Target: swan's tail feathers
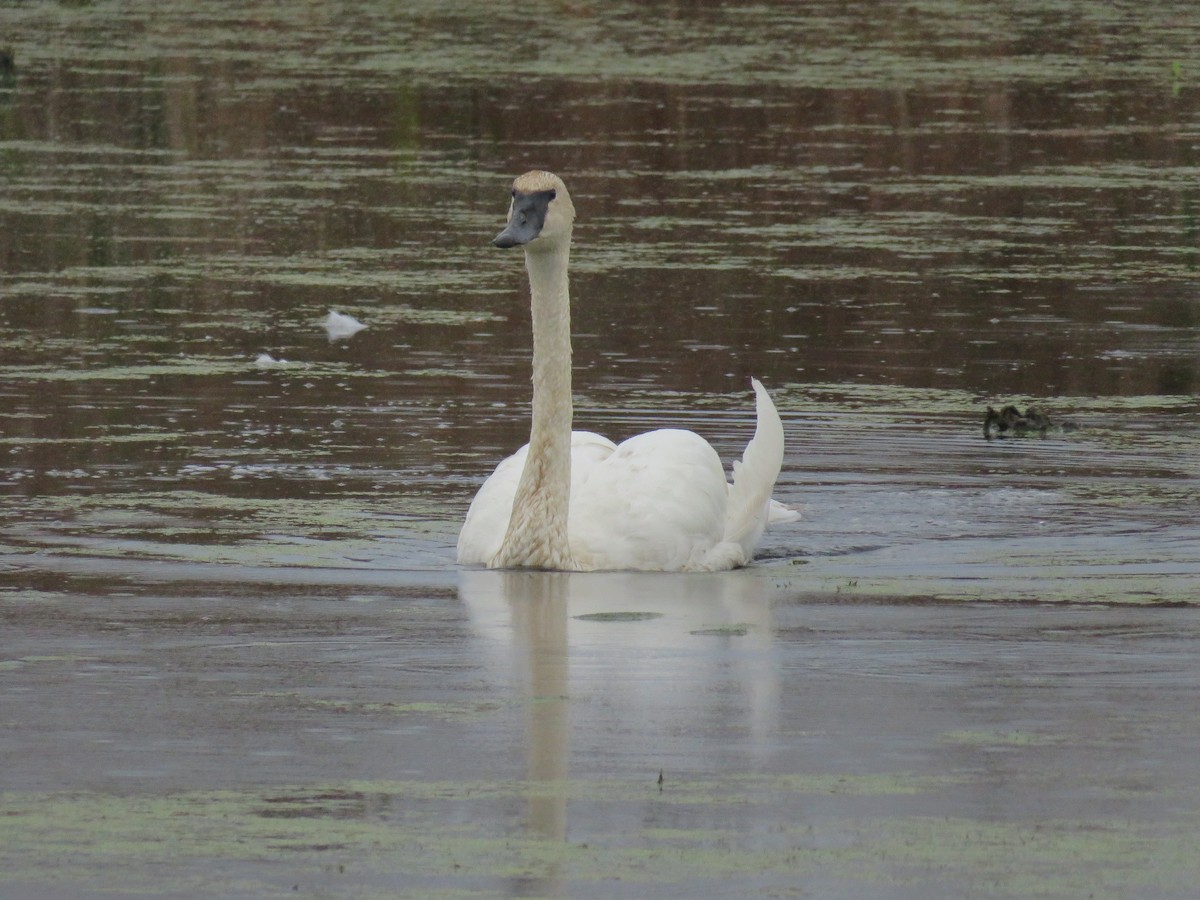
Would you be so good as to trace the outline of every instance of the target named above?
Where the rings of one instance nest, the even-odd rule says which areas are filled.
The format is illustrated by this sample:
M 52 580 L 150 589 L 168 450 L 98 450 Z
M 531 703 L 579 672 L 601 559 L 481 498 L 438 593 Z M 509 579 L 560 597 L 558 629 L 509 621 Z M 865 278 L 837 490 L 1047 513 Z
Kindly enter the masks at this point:
M 782 465 L 784 446 L 784 430 L 777 411 L 769 395 L 757 379 L 751 379 L 756 395 L 757 424 L 756 430 L 741 459 L 733 463 L 733 481 L 729 493 L 726 522 L 725 541 L 740 543 L 749 558 L 768 523 L 791 521 L 800 518 L 798 514 L 771 499 L 771 494 Z
M 781 524 L 800 520 L 802 516 L 800 512 L 776 500 L 772 499 L 769 504 L 767 525 L 772 525 Z

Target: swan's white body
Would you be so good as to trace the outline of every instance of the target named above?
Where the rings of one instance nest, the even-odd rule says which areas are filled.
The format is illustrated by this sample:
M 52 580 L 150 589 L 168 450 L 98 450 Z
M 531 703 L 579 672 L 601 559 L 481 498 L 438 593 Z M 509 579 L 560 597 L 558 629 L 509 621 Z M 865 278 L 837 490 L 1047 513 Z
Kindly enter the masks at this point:
M 563 182 L 549 173 L 530 172 L 515 181 L 508 228 L 495 240 L 499 246 L 524 245 L 531 285 L 534 336 L 533 415 L 530 443 L 500 463 L 474 497 L 458 540 L 458 560 L 461 564 L 565 570 L 716 571 L 747 565 L 768 522 L 793 520 L 799 515 L 770 500 L 783 458 L 783 429 L 775 407 L 762 385 L 753 379 L 757 402 L 757 427 L 741 461 L 734 464 L 733 484 L 728 484 L 717 453 L 707 441 L 690 431 L 666 429 L 641 434 L 617 445 L 593 432 L 572 432 L 571 357 L 567 269 L 574 210 Z

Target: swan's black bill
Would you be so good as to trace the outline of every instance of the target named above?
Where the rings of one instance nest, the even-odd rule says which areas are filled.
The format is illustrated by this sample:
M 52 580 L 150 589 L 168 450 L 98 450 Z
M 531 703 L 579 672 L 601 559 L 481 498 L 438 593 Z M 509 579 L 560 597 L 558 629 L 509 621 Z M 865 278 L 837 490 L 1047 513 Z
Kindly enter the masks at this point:
M 500 248 L 509 248 L 526 244 L 538 237 L 544 225 L 549 203 L 556 197 L 556 192 L 551 190 L 523 193 L 514 190 L 509 221 L 505 229 L 492 240 L 493 245 Z

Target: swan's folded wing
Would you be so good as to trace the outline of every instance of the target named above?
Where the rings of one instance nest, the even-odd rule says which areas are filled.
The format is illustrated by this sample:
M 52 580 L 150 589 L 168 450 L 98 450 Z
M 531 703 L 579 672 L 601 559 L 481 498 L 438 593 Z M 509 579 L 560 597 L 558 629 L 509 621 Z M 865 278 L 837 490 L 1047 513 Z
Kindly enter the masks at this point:
M 611 455 L 596 466 L 573 493 L 568 522 L 572 553 L 582 568 L 595 569 L 681 570 L 703 568 L 709 552 L 723 537 L 727 490 L 718 456 L 709 444 L 694 433 L 676 430 L 661 430 L 639 435 L 619 445 Z
M 571 448 L 572 498 L 576 496 L 582 484 L 587 481 L 594 467 L 606 460 L 618 447 L 612 441 L 596 433 L 584 431 L 573 431 Z

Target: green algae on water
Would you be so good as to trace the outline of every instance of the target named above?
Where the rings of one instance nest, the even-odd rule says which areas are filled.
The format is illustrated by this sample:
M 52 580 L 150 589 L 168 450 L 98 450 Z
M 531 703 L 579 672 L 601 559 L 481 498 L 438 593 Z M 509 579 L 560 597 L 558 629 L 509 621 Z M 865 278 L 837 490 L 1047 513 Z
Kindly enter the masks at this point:
M 613 623 L 619 623 L 645 621 L 663 617 L 664 613 L 641 611 L 616 611 L 576 615 L 572 617 L 578 620 L 590 622 Z
M 295 885 L 312 885 L 331 878 L 345 890 L 378 878 L 422 877 L 450 890 L 486 879 L 557 878 L 599 890 L 619 871 L 623 883 L 651 891 L 669 885 L 695 887 L 719 880 L 748 885 L 793 885 L 813 877 L 867 893 L 897 878 L 931 895 L 957 893 L 968 885 L 988 884 L 1006 896 L 1066 898 L 1088 895 L 1109 898 L 1187 893 L 1200 872 L 1193 848 L 1195 821 L 1049 818 L 1003 822 L 956 816 L 853 815 L 849 805 L 842 816 L 775 826 L 769 838 L 706 826 L 593 831 L 585 842 L 549 839 L 530 830 L 490 825 L 489 806 L 514 800 L 566 802 L 587 782 L 486 782 L 447 784 L 379 781 L 121 796 L 96 793 L 7 793 L 0 797 L 0 885 L 137 892 L 163 889 L 157 873 L 169 864 L 175 889 L 287 897 Z M 708 793 L 707 805 L 772 802 L 794 791 L 823 787 L 837 797 L 837 780 L 800 778 L 782 783 L 760 778 L 754 793 L 746 794 L 738 781 Z M 595 782 L 582 794 L 617 810 L 624 802 L 657 807 L 666 814 L 676 805 L 674 779 L 663 793 L 646 787 L 640 795 L 620 781 Z M 885 777 L 843 797 L 846 805 L 890 791 Z M 937 780 L 909 785 L 914 790 L 937 789 Z M 449 808 L 482 813 L 444 818 Z

